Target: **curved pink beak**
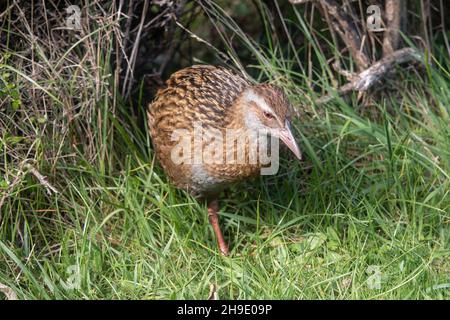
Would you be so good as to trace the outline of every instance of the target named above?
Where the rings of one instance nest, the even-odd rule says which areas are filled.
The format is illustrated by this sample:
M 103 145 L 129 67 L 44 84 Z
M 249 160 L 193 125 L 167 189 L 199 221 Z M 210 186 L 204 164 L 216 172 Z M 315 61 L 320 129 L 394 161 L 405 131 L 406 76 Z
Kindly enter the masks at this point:
M 294 153 L 296 157 L 300 160 L 302 159 L 302 155 L 293 135 L 291 129 L 290 123 L 287 119 L 285 122 L 285 126 L 284 128 L 279 130 L 278 132 L 278 136 L 290 150 Z

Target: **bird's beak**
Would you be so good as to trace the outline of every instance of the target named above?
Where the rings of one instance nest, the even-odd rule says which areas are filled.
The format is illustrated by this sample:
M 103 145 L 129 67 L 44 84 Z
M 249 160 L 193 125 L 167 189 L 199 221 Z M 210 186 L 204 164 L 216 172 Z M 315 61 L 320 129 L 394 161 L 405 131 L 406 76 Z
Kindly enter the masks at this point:
M 290 123 L 287 119 L 284 128 L 279 130 L 278 136 L 285 144 L 295 155 L 300 161 L 302 159 L 302 155 L 293 135 L 291 130 Z

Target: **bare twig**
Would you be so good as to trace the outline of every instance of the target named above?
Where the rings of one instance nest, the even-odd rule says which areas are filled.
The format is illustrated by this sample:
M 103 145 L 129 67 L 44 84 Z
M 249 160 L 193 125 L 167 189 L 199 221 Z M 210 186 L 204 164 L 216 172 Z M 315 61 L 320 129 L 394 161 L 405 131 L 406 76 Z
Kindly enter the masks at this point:
M 294 5 L 301 4 L 305 4 L 305 3 L 313 1 L 314 0 L 289 0 L 290 3 Z
M 37 178 L 41 185 L 43 185 L 46 189 L 47 193 L 50 195 L 53 193 L 57 194 L 59 193 L 57 189 L 50 184 L 47 180 L 45 176 L 44 176 L 35 169 L 34 167 L 27 163 L 26 165 L 25 163 L 25 168 Z
M 418 52 L 411 48 L 404 48 L 394 52 L 375 63 L 367 69 L 354 76 L 352 81 L 337 89 L 337 93 L 340 95 L 345 95 L 352 91 L 357 91 L 362 92 L 367 90 L 371 87 L 382 77 L 396 64 L 400 64 L 412 60 L 419 60 L 423 57 Z M 317 100 L 316 103 L 320 104 L 325 103 L 333 99 L 334 95 L 333 94 L 329 94 Z
M 333 69 L 340 74 L 345 77 L 348 81 L 352 81 L 353 77 L 354 79 L 355 74 L 347 70 L 342 69 L 338 59 L 332 65 Z
M 371 64 L 367 53 L 366 46 L 362 43 L 360 35 L 351 17 L 345 12 L 342 9 L 336 1 L 332 0 L 322 0 L 321 3 L 322 7 L 327 10 L 329 14 L 333 17 L 335 21 L 332 21 L 332 26 L 342 39 L 348 48 L 359 70 L 364 70 Z

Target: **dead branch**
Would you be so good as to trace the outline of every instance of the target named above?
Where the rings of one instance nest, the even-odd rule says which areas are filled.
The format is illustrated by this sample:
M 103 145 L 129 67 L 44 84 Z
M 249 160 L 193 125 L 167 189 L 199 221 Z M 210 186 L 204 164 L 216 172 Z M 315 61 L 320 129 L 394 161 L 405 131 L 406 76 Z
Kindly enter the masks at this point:
M 369 56 L 366 47 L 362 42 L 362 38 L 357 29 L 353 20 L 347 13 L 343 11 L 340 5 L 335 0 L 323 0 L 320 2 L 324 10 L 325 8 L 334 20 L 332 26 L 342 39 L 348 48 L 359 70 L 365 70 L 370 64 Z
M 392 53 L 398 49 L 400 37 L 400 28 L 402 17 L 403 12 L 404 14 L 404 0 L 386 0 L 385 9 L 386 29 L 384 33 L 383 44 L 383 56 L 386 56 Z
M 42 186 L 44 186 L 48 194 L 50 195 L 53 193 L 57 194 L 59 193 L 57 189 L 50 184 L 47 179 L 47 178 L 37 171 L 34 167 L 27 163 L 26 165 L 25 163 L 25 168 L 32 174 L 36 177 Z
M 403 48 L 388 55 L 372 65 L 367 69 L 352 77 L 352 81 L 337 89 L 337 95 L 344 95 L 354 91 L 362 92 L 367 90 L 371 87 L 389 71 L 394 65 L 403 63 L 408 61 L 415 60 L 420 61 L 422 57 L 420 53 L 411 48 Z M 315 101 L 318 104 L 322 104 L 332 100 L 335 95 L 333 94 L 329 94 Z
M 313 1 L 314 0 L 289 0 L 290 3 L 294 5 L 301 4 L 302 4 Z

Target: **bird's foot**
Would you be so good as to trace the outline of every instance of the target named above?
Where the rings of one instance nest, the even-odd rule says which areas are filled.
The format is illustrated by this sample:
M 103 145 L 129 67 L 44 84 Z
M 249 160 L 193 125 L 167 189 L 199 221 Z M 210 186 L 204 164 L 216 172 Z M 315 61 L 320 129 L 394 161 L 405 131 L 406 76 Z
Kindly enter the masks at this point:
M 229 254 L 229 250 L 228 246 L 223 237 L 222 233 L 220 229 L 218 216 L 217 213 L 219 209 L 218 201 L 216 200 L 212 200 L 208 205 L 208 216 L 210 223 L 212 226 L 215 233 L 217 239 L 220 252 L 223 256 L 228 256 Z

